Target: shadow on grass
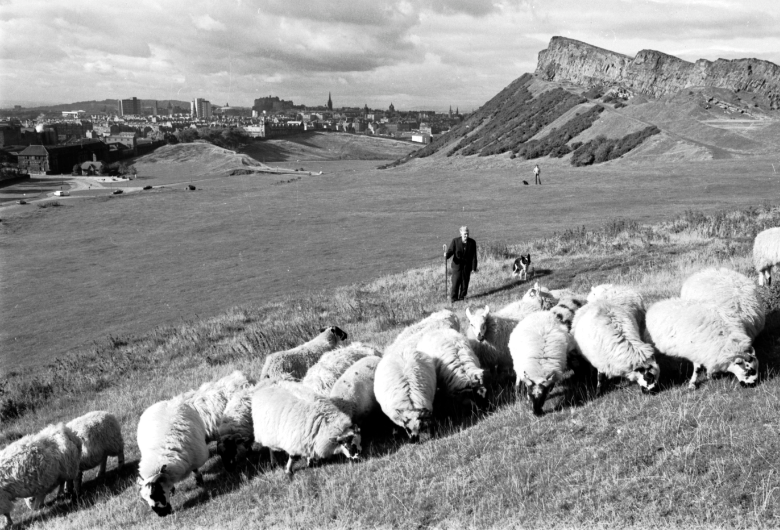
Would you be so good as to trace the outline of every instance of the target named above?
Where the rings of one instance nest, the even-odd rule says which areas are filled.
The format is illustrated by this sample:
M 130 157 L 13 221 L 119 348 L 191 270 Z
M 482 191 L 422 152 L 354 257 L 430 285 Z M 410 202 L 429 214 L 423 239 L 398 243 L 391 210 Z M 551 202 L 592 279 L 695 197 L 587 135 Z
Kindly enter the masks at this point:
M 470 297 L 473 299 L 479 299 L 499 293 L 511 290 L 524 284 L 531 284 L 541 278 L 552 275 L 553 271 L 546 269 L 537 269 L 534 275 L 529 277 L 527 280 L 514 280 L 501 286 L 493 288 Z
M 95 478 L 83 481 L 77 502 L 72 502 L 66 497 L 57 496 L 53 501 L 48 501 L 41 510 L 31 517 L 14 524 L 13 528 L 23 528 L 35 522 L 43 522 L 64 516 L 82 509 L 91 507 L 105 497 L 119 495 L 129 488 L 135 486 L 138 469 L 138 461 L 129 461 L 120 469 L 114 469 L 107 471 L 104 479 Z

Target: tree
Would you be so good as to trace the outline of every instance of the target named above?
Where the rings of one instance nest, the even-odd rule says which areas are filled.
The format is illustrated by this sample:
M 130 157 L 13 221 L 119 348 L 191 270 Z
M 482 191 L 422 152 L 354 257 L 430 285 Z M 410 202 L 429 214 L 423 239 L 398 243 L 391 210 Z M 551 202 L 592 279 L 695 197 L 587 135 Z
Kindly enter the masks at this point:
M 83 175 L 82 174 L 82 169 L 80 164 L 75 164 L 72 169 L 72 175 L 77 176 Z
M 190 143 L 199 138 L 199 134 L 197 130 L 192 128 L 185 128 L 177 132 L 178 140 L 183 143 Z

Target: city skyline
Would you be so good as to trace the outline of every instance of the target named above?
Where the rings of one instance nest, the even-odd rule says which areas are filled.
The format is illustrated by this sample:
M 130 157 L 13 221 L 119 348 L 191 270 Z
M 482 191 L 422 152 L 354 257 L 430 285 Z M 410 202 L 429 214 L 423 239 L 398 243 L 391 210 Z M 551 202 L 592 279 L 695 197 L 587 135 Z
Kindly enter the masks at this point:
M 535 70 L 537 55 L 556 34 L 628 55 L 650 47 L 687 60 L 754 57 L 780 64 L 779 9 L 771 0 L 746 4 L 735 1 L 666 0 L 578 2 L 571 0 L 541 2 L 525 1 L 442 0 L 354 2 L 320 1 L 316 3 L 238 0 L 217 4 L 210 2 L 167 2 L 163 5 L 142 0 L 129 6 L 71 2 L 25 2 L 10 0 L 0 7 L 0 106 L 68 103 L 104 99 L 178 100 L 207 99 L 216 105 L 251 106 L 255 98 L 271 95 L 309 106 L 325 106 L 330 91 L 335 108 L 351 106 L 387 108 L 391 102 L 399 109 L 446 111 L 450 105 L 466 112 L 478 107 L 520 75 Z

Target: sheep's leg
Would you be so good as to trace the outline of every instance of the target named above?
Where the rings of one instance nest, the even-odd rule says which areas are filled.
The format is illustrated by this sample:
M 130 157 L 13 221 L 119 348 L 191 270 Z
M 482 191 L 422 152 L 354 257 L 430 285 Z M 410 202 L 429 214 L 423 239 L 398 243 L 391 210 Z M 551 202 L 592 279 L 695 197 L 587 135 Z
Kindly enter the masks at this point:
M 74 492 L 77 491 L 81 492 L 81 487 L 83 483 L 83 472 L 80 470 L 77 475 L 76 479 L 72 482 L 71 488 L 72 488 Z
M 10 513 L 6 513 L 5 515 L 4 513 L 6 520 L 6 527 L 9 528 L 13 525 L 12 519 L 11 518 Z
M 699 380 L 702 375 L 706 374 L 706 368 L 700 364 L 694 363 L 693 368 L 693 374 L 691 379 L 688 385 L 688 390 L 696 390 L 697 386 L 698 386 Z
M 292 455 L 289 455 L 289 458 L 286 466 L 285 471 L 289 478 L 292 480 L 294 471 L 293 470 L 294 464 L 297 459 L 298 458 Z
M 117 456 L 118 460 L 117 465 L 117 469 L 119 469 L 124 466 L 125 461 L 125 457 L 124 450 L 121 450 Z
M 597 396 L 601 396 L 605 390 L 607 385 L 608 381 L 607 375 L 601 372 L 597 372 L 597 385 L 596 392 Z
M 193 472 L 195 476 L 196 484 L 201 487 L 204 487 L 205 483 L 201 472 L 197 469 L 196 468 Z
M 71 502 L 76 502 L 80 491 L 81 482 L 82 478 L 82 473 L 80 470 L 76 478 L 66 481 L 66 486 L 70 492 L 71 498 Z
M 109 455 L 105 454 L 102 461 L 100 467 L 98 474 L 98 478 L 106 479 L 105 478 L 107 464 L 108 456 Z
M 277 464 L 276 459 L 274 455 L 274 451 L 269 446 L 269 460 L 272 466 L 275 467 L 276 467 Z
M 41 493 L 33 498 L 29 504 L 30 510 L 38 510 L 43 507 L 46 497 L 46 493 Z

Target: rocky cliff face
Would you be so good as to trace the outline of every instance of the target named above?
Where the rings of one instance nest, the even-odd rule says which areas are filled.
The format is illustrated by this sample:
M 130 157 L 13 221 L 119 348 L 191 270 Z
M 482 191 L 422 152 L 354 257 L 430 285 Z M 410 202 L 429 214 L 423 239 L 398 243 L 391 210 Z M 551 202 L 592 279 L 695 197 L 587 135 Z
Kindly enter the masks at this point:
M 657 97 L 678 92 L 691 87 L 711 87 L 758 93 L 768 98 L 773 109 L 780 109 L 780 66 L 770 62 L 756 59 L 719 60 L 711 61 L 701 59 L 693 63 L 653 50 L 642 50 L 634 58 L 564 37 L 552 37 L 548 48 L 539 53 L 536 75 L 548 81 L 567 81 L 585 86 L 602 85 L 623 87 L 635 92 Z

